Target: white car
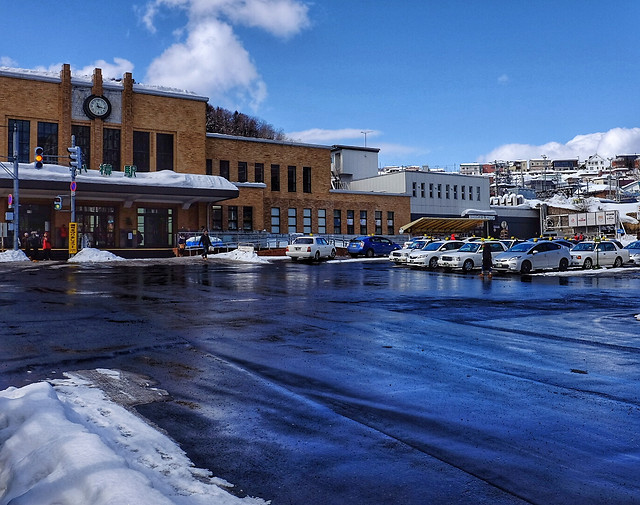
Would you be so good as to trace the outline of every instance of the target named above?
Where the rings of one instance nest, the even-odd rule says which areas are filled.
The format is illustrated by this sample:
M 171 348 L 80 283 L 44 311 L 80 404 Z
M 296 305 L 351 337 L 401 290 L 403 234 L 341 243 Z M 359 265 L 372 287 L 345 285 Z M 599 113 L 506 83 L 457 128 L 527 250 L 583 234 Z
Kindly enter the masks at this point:
M 571 257 L 571 265 L 585 269 L 589 269 L 595 266 L 606 266 L 618 268 L 622 266 L 630 261 L 630 255 L 629 250 L 622 247 L 621 243 L 615 240 L 606 240 L 601 242 L 589 241 L 583 241 L 575 245 L 570 251 Z
M 527 274 L 534 270 L 557 269 L 561 271 L 567 270 L 571 260 L 571 255 L 569 249 L 560 243 L 546 240 L 536 242 L 531 241 L 522 242 L 511 247 L 508 251 L 498 254 L 494 259 L 493 264 L 493 268 L 498 271 L 502 271 L 519 272 L 523 274 Z
M 635 265 L 640 265 L 640 240 L 637 240 L 626 245 L 624 248 L 629 251 L 629 261 Z
M 439 257 L 438 262 L 438 266 L 447 269 L 461 269 L 464 273 L 477 268 L 481 268 L 482 264 L 482 255 L 484 247 L 490 247 L 493 259 L 499 254 L 506 251 L 506 246 L 502 243 L 498 241 L 477 241 L 466 243 L 459 249 L 451 253 L 446 253 Z
M 433 241 L 421 249 L 413 250 L 409 255 L 407 262 L 407 266 L 435 269 L 438 265 L 438 258 L 445 253 L 460 249 L 465 243 L 465 242 L 457 240 Z
M 294 261 L 301 259 L 318 260 L 321 258 L 328 258 L 333 259 L 336 255 L 336 250 L 335 246 L 331 244 L 323 237 L 309 236 L 295 238 L 293 243 L 287 246 L 285 254 Z
M 412 251 L 421 249 L 434 240 L 426 237 L 424 238 L 418 238 L 413 240 L 406 244 L 404 248 L 392 251 L 389 255 L 389 260 L 397 264 L 403 264 L 407 263 L 407 259 Z

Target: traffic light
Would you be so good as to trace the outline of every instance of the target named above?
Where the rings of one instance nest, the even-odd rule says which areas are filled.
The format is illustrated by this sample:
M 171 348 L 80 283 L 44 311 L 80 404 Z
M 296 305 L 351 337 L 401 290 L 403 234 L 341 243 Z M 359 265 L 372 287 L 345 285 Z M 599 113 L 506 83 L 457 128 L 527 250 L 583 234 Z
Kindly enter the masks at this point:
M 54 210 L 58 211 L 61 210 L 62 210 L 63 201 L 61 196 L 57 196 L 54 200 Z
M 43 148 L 41 147 L 35 147 L 34 154 L 35 168 L 40 170 L 43 166 Z
M 75 174 L 76 170 L 82 169 L 82 154 L 81 149 L 78 145 L 74 147 L 68 147 L 67 149 L 70 154 L 70 160 L 71 158 L 70 166 L 71 171 Z

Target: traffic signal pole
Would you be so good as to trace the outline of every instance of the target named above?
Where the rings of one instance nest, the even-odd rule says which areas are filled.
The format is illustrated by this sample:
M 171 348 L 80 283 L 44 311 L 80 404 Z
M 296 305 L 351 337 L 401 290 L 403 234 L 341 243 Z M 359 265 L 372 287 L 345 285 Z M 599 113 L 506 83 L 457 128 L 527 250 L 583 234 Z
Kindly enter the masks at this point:
M 13 162 L 14 168 L 13 187 L 14 213 L 13 225 L 14 239 L 14 249 L 16 252 L 19 248 L 19 210 L 20 206 L 19 197 L 19 185 L 18 168 L 19 164 L 18 159 L 18 142 L 19 136 L 17 128 L 17 125 L 14 125 L 13 140 Z

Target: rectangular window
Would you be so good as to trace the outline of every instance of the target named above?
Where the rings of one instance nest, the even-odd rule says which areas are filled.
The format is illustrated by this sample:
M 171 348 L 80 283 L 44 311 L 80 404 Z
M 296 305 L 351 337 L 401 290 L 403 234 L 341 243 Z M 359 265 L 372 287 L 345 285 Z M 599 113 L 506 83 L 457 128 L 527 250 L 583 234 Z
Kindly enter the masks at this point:
M 38 138 L 37 142 L 37 146 L 42 147 L 44 156 L 44 163 L 58 163 L 57 155 L 58 153 L 58 123 L 38 122 L 38 130 L 37 134 Z
M 326 234 L 326 209 L 318 209 L 318 233 L 321 234 Z
M 122 171 L 120 154 L 121 140 L 121 133 L 119 129 L 103 128 L 103 163 L 112 165 L 112 169 L 115 171 Z
M 212 176 L 213 174 L 213 169 L 212 165 L 213 165 L 212 161 L 214 160 L 210 159 L 206 159 L 206 164 L 205 171 L 206 175 Z
M 342 234 L 342 226 L 341 221 L 342 223 L 341 214 L 341 210 L 337 209 L 334 209 L 333 216 L 334 214 L 334 220 L 333 233 L 336 234 Z
M 387 234 L 392 235 L 395 233 L 394 216 L 394 212 L 392 211 L 388 211 L 387 214 Z
M 158 133 L 156 136 L 156 171 L 165 170 L 174 170 L 174 138 L 173 134 L 164 134 Z
M 13 139 L 14 127 L 17 126 L 18 138 L 18 144 L 17 149 L 18 161 L 22 163 L 31 163 L 30 142 L 30 122 L 25 120 L 19 120 L 9 119 L 8 140 L 8 158 L 13 160 L 13 154 L 14 150 Z
M 228 180 L 229 180 L 230 176 L 229 161 L 227 160 L 220 160 L 219 165 L 219 175 L 224 178 Z
M 464 200 L 466 199 L 465 186 L 466 185 L 461 185 L 461 199 Z
M 83 162 L 88 166 L 86 167 L 91 168 L 90 162 L 91 156 L 91 140 L 90 133 L 91 129 L 89 126 L 79 125 L 72 125 L 72 133 L 75 137 L 76 145 L 80 147 L 82 152 Z
M 238 230 L 238 206 L 229 206 L 227 212 L 228 221 L 227 224 L 227 229 L 230 231 L 234 231 Z
M 375 233 L 378 234 L 382 234 L 382 211 L 375 210 Z M 422 184 L 424 190 L 424 183 L 423 185 Z
M 432 198 L 434 197 L 434 185 L 433 183 L 429 183 L 429 197 Z
M 347 210 L 347 234 L 355 234 L 354 215 L 355 214 L 353 210 Z
M 445 190 L 446 194 L 446 199 L 450 199 L 450 185 L 448 184 L 446 184 L 446 192 Z
M 264 164 L 262 163 L 255 163 L 255 167 L 254 182 L 259 183 L 264 183 Z
M 211 207 L 212 213 L 212 218 L 211 229 L 217 231 L 222 231 L 222 207 L 218 205 L 214 205 Z
M 271 208 L 271 233 L 280 233 L 280 209 L 278 208 Z
M 437 194 L 438 199 L 442 199 L 442 184 L 438 184 L 437 187 Z
M 471 186 L 468 187 L 469 192 L 468 193 L 470 202 L 472 199 L 473 201 L 473 187 Z
M 272 163 L 271 168 L 271 191 L 280 191 L 280 166 Z
M 303 233 L 307 234 L 312 232 L 312 209 L 308 208 L 304 208 L 303 211 Z
M 477 188 L 476 197 L 476 201 L 481 201 L 481 188 L 479 185 Z
M 425 198 L 425 183 L 421 183 L 421 198 Z
M 360 223 L 359 221 L 360 227 L 360 233 L 363 234 L 367 234 L 367 211 L 365 210 L 361 210 L 360 213 Z
M 454 185 L 453 188 L 453 198 L 457 200 L 458 196 L 458 185 Z
M 248 232 L 253 231 L 253 207 L 249 206 L 243 206 L 243 210 L 242 221 L 243 231 Z
M 238 162 L 238 182 L 247 182 L 248 180 L 248 166 L 247 162 Z
M 297 209 L 295 208 L 289 208 L 288 211 L 288 233 L 297 233 Z
M 133 163 L 136 167 L 136 171 L 143 172 L 150 172 L 150 133 L 142 131 L 133 131 Z
M 296 184 L 296 167 L 294 166 L 288 166 L 287 172 L 288 178 L 288 192 L 296 192 L 297 189 Z
M 412 197 L 416 197 L 417 195 L 417 182 L 413 182 L 412 185 Z
M 311 193 L 312 191 L 311 178 L 311 167 L 303 167 L 303 192 L 306 193 Z

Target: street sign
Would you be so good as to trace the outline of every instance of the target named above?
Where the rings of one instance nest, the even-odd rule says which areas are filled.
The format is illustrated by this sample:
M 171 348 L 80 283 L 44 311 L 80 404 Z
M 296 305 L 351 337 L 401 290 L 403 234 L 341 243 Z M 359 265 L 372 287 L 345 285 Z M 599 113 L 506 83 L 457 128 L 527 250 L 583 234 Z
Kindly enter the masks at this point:
M 75 255 L 77 252 L 77 223 L 73 222 L 69 222 L 69 229 L 68 227 L 69 232 L 68 236 L 69 240 L 68 250 L 70 255 Z
M 8 198 L 7 201 L 8 207 L 11 207 L 13 204 L 13 196 L 12 194 L 8 194 Z
M 76 181 L 72 181 L 70 184 L 70 188 L 71 192 L 75 192 L 77 189 L 77 185 Z

